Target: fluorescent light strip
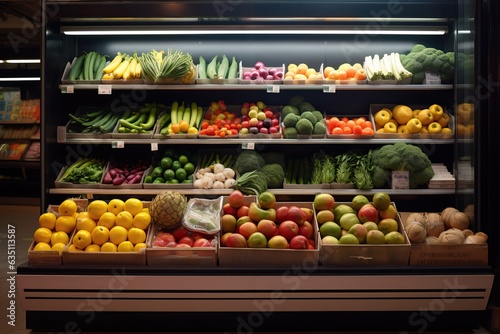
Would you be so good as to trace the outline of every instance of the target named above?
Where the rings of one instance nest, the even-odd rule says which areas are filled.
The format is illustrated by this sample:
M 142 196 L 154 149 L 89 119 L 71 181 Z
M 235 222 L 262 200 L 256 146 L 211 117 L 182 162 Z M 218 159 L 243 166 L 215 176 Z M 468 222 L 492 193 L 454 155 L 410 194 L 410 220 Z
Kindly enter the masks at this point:
M 214 35 L 218 34 L 231 35 L 237 35 L 258 34 L 262 35 L 275 34 L 290 34 L 295 35 L 299 34 L 304 35 L 361 35 L 365 34 L 388 35 L 444 35 L 447 30 L 370 30 L 358 29 L 356 30 L 100 30 L 64 31 L 65 35 L 82 36 L 115 35 Z
M 40 77 L 7 77 L 3 78 L 0 78 L 0 81 L 7 81 L 11 82 L 16 81 L 40 81 Z
M 40 59 L 12 59 L 8 60 L 4 60 L 5 63 L 18 64 L 27 64 L 36 63 L 40 63 Z

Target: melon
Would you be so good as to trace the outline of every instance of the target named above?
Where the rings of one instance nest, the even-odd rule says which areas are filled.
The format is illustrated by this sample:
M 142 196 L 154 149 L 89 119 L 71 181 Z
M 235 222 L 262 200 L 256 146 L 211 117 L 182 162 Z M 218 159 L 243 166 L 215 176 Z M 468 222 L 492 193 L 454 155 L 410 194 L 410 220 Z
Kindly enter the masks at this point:
M 185 196 L 177 192 L 169 191 L 165 191 L 155 196 L 150 205 L 149 210 L 152 220 L 157 226 L 158 228 L 170 230 L 175 229 L 181 226 L 182 221 L 187 205 L 187 200 Z

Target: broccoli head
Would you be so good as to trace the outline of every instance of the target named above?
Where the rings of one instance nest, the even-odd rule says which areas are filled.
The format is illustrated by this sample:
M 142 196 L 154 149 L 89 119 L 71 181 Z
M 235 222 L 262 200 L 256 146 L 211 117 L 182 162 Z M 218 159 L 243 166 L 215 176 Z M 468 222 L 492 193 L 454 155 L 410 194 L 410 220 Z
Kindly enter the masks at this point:
M 410 173 L 409 184 L 410 188 L 415 189 L 413 188 L 418 188 L 424 186 L 431 180 L 434 175 L 434 171 L 432 167 L 430 166 L 429 166 L 425 168 L 418 170 L 412 173 Z
M 296 124 L 295 127 L 300 135 L 311 135 L 313 131 L 313 125 L 309 120 L 305 118 L 301 118 Z
M 264 166 L 265 162 L 262 156 L 257 152 L 253 150 L 245 150 L 239 154 L 235 162 L 235 170 L 241 175 L 247 172 L 258 170 Z
M 416 44 L 416 46 L 415 44 L 411 50 L 411 52 L 418 52 L 423 51 L 426 47 L 422 44 Z
M 267 164 L 262 167 L 259 171 L 260 172 L 264 175 L 267 181 L 267 187 L 270 188 L 282 188 L 284 180 L 285 174 L 283 167 L 279 164 L 277 163 L 273 163 L 271 164 Z
M 390 184 L 391 176 L 391 171 L 382 168 L 376 165 L 375 165 L 372 171 L 372 183 L 374 188 L 385 188 Z

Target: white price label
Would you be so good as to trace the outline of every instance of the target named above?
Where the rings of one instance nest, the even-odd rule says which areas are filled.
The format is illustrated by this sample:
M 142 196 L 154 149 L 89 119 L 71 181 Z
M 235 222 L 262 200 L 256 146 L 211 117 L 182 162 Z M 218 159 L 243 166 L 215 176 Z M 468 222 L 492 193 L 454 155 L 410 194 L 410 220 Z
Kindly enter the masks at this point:
M 98 94 L 103 95 L 110 95 L 112 92 L 112 86 L 110 85 L 98 85 Z
M 61 92 L 67 94 L 73 94 L 74 92 L 74 86 L 72 85 L 63 85 L 65 86 L 61 86 Z
M 326 93 L 335 93 L 336 91 L 336 86 L 334 85 L 324 85 L 323 88 L 323 92 Z
M 244 142 L 246 143 L 242 143 L 242 149 L 254 150 L 255 148 L 255 143 L 253 142 Z
M 112 142 L 112 148 L 120 148 L 118 149 L 124 148 L 124 141 L 115 141 L 117 142 Z
M 151 151 L 158 151 L 158 143 L 153 142 L 152 144 L 151 142 Z
M 279 93 L 280 91 L 280 86 L 278 85 L 268 85 L 267 88 L 267 92 L 270 93 Z

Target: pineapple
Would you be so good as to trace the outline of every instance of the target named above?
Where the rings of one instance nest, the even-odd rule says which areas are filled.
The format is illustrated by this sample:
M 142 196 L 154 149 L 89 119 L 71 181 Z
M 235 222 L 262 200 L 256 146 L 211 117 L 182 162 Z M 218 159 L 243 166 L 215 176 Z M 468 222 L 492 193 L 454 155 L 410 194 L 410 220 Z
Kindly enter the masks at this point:
M 177 192 L 169 191 L 164 191 L 156 196 L 152 201 L 149 210 L 152 220 L 157 226 L 157 228 L 168 229 L 175 229 L 181 225 L 183 216 L 186 210 L 187 204 L 187 200 L 185 196 Z

